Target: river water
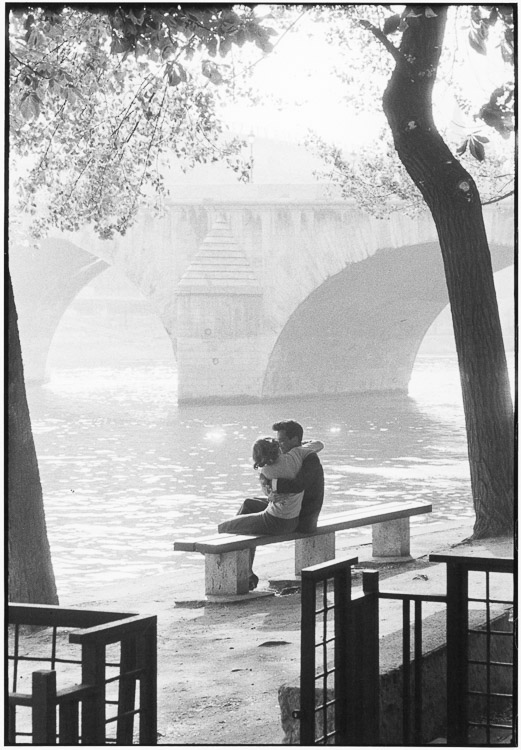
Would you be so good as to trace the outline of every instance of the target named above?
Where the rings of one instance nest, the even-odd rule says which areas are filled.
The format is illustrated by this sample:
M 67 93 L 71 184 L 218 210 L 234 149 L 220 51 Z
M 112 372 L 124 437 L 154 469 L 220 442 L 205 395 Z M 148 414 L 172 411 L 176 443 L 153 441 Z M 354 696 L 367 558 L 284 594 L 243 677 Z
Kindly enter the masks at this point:
M 408 396 L 396 394 L 370 394 L 247 405 L 176 406 L 176 377 L 168 363 L 55 369 L 48 385 L 27 389 L 44 496 L 47 525 L 59 595 L 153 574 L 174 573 L 179 567 L 202 566 L 201 555 L 171 551 L 176 538 L 215 532 L 217 522 L 233 515 L 243 497 L 260 492 L 251 461 L 251 445 L 258 436 L 271 434 L 272 422 L 292 417 L 303 424 L 306 437 L 317 437 L 326 444 L 321 456 L 325 471 L 326 491 L 324 511 L 410 498 L 432 501 L 433 516 L 419 516 L 411 520 L 419 526 L 473 514 L 463 415 L 455 358 L 447 356 L 418 358 Z

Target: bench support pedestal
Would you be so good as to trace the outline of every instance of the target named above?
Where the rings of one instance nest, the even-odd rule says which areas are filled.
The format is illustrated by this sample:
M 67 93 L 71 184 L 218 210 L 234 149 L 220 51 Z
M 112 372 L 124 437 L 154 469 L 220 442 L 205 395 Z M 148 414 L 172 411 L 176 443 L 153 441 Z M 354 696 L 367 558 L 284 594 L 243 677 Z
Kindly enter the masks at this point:
M 303 568 L 328 561 L 335 558 L 335 532 L 324 534 L 295 540 L 295 575 L 300 576 Z
M 249 548 L 235 551 L 216 554 L 205 553 L 205 593 L 212 596 L 242 594 L 247 594 L 249 590 L 249 575 L 250 553 Z
M 406 557 L 410 555 L 410 530 L 409 517 L 384 522 L 372 525 L 372 549 L 374 557 Z

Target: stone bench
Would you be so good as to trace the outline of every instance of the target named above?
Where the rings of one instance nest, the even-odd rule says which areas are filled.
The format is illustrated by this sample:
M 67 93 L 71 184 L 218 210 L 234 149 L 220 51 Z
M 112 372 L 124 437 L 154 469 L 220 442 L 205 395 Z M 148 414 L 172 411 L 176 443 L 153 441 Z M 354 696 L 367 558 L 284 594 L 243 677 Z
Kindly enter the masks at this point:
M 249 548 L 295 540 L 295 574 L 299 576 L 303 568 L 330 560 L 335 558 L 335 533 L 343 530 L 372 525 L 372 544 L 373 556 L 379 558 L 410 556 L 410 532 L 409 521 L 411 516 L 431 512 L 432 504 L 422 501 L 398 501 L 389 503 L 382 503 L 320 517 L 315 531 L 311 533 L 296 532 L 280 535 L 264 535 L 260 536 L 229 534 L 219 534 L 197 539 L 178 540 L 174 542 L 174 551 L 198 552 L 205 555 L 205 592 L 207 596 L 224 596 L 249 594 Z

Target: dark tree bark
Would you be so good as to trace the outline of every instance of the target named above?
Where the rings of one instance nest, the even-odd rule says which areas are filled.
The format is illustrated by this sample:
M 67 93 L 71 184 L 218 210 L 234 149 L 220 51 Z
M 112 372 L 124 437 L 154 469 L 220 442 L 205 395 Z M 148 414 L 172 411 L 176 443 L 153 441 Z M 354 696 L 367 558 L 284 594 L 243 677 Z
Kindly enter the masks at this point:
M 8 590 L 9 600 L 22 603 L 59 604 L 47 534 L 41 485 L 26 395 L 16 310 L 10 276 L 7 283 L 8 363 L 8 386 L 7 397 L 8 419 L 7 464 L 8 482 Z
M 426 6 L 411 6 L 419 16 L 407 18 L 408 28 L 404 31 L 399 51 L 380 34 L 381 40 L 395 57 L 396 65 L 384 95 L 383 106 L 393 134 L 394 142 L 399 157 L 427 203 L 436 225 L 444 264 L 457 350 L 467 434 L 472 490 L 476 517 L 473 538 L 481 538 L 512 533 L 514 521 L 514 416 L 491 261 L 478 190 L 472 178 L 450 151 L 435 127 L 432 111 L 432 91 L 441 52 L 448 6 L 435 5 L 426 13 Z

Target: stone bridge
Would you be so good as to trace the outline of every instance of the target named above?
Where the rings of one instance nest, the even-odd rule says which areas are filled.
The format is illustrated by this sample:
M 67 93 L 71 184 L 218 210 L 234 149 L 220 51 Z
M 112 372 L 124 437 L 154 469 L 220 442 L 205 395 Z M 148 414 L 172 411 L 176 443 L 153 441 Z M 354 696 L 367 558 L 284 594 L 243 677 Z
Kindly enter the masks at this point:
M 161 219 L 144 212 L 125 236 L 102 241 L 88 230 L 46 238 L 38 250 L 25 250 L 13 243 L 10 252 L 10 265 L 18 310 L 27 381 L 43 381 L 48 350 L 61 316 L 80 289 L 110 265 L 118 267 L 141 291 L 169 334 L 177 363 L 179 402 L 268 399 L 292 396 L 384 390 L 406 391 L 417 352 L 427 330 L 448 301 L 440 248 L 430 214 L 411 219 L 399 211 L 384 219 L 370 217 L 348 202 L 332 200 L 313 187 L 243 185 L 240 199 L 223 188 L 209 201 L 186 192 L 170 203 Z M 485 218 L 495 272 L 514 264 L 514 214 L 512 205 L 486 207 Z

